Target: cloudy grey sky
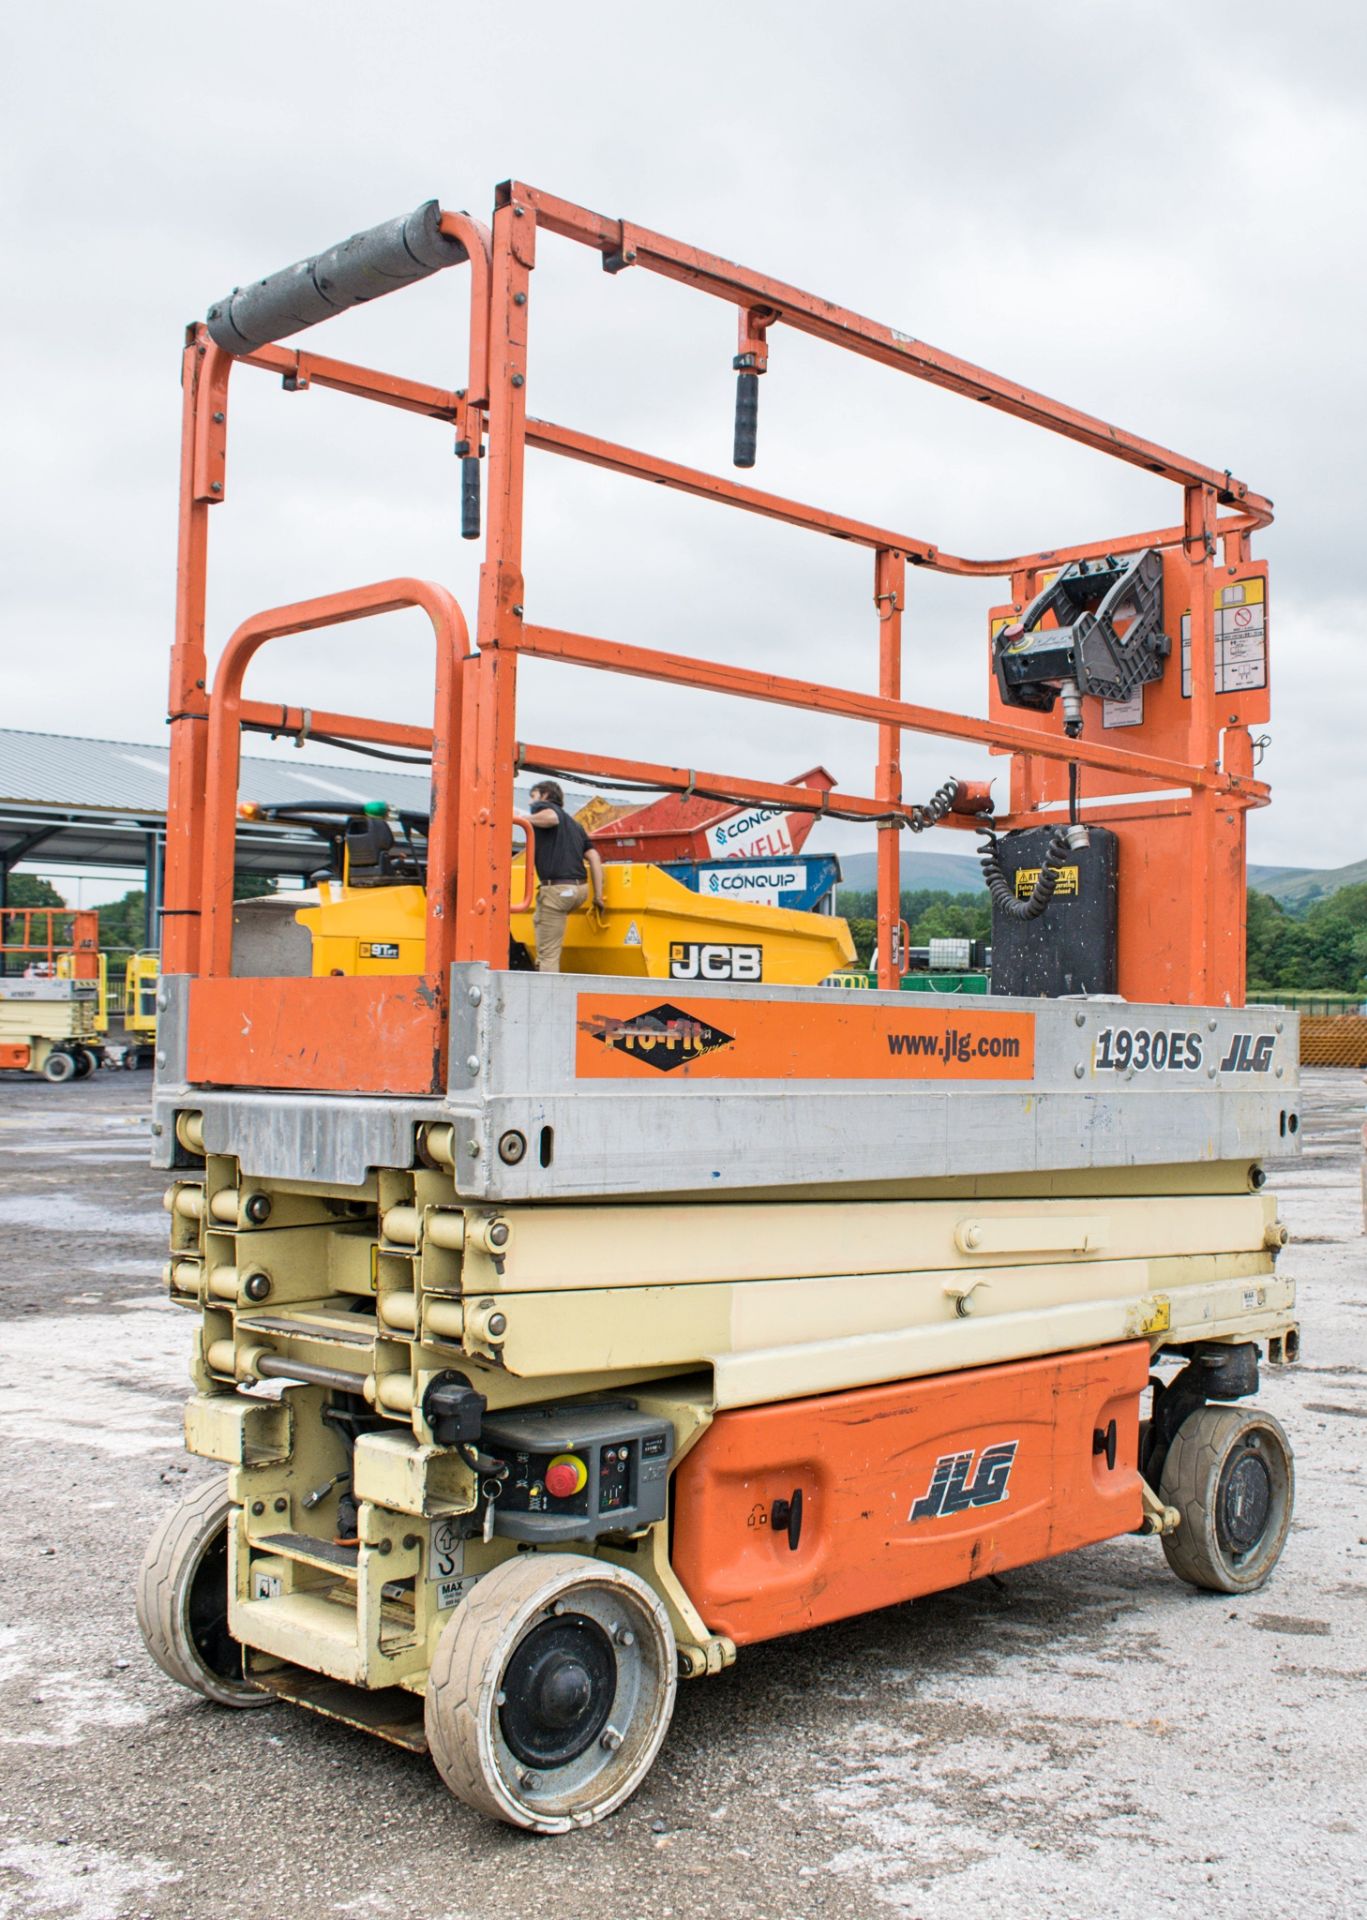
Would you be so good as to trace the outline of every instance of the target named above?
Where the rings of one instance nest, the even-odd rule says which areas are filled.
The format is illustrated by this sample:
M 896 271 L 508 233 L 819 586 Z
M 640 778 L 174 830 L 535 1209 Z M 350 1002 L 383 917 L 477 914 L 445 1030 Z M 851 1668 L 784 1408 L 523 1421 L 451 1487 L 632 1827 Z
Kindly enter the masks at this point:
M 1254 549 L 1272 561 L 1274 807 L 1251 821 L 1254 860 L 1330 866 L 1361 857 L 1367 584 L 1361 550 L 1367 39 L 1358 5 L 1047 0 L 757 5 L 253 4 L 221 8 L 68 0 L 7 12 L 3 68 L 6 431 L 1 725 L 145 741 L 162 739 L 172 609 L 180 328 L 226 290 L 430 197 L 487 216 L 495 183 L 510 175 L 772 272 L 1236 474 L 1277 501 L 1278 523 Z M 538 621 L 869 686 L 876 670 L 869 559 L 863 552 L 531 453 L 526 600 Z M 960 552 L 1017 552 L 1179 518 L 1176 488 L 779 330 L 761 396 L 759 484 L 878 518 Z M 399 572 L 445 580 L 474 612 L 475 557 L 458 538 L 457 467 L 446 428 L 320 392 L 295 397 L 247 369 L 235 381 L 229 501 L 213 514 L 213 642 L 253 609 Z M 646 275 L 605 276 L 584 250 L 547 238 L 533 282 L 531 411 L 730 472 L 733 311 Z M 521 736 L 777 777 L 823 759 L 849 787 L 868 789 L 871 730 L 536 664 L 524 676 Z M 418 719 L 430 704 L 427 636 L 410 619 L 280 645 L 252 671 L 260 694 Z M 464 287 L 458 272 L 339 320 L 311 338 L 325 351 L 460 385 L 465 346 Z M 992 587 L 914 576 L 905 674 L 908 697 L 982 711 L 984 617 Z M 977 764 L 953 743 L 912 739 L 904 759 L 909 797 Z

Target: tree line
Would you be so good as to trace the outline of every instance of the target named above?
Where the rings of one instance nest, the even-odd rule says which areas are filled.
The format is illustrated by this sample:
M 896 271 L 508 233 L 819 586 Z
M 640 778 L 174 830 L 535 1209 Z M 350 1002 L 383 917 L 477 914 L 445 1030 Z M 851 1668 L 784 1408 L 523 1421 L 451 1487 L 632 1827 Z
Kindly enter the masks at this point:
M 910 945 L 925 945 L 932 939 L 952 937 L 991 941 L 991 902 L 986 889 L 966 894 L 933 889 L 905 890 L 899 895 L 899 914 L 910 930 Z M 841 890 L 837 897 L 837 911 L 847 919 L 860 966 L 867 967 L 877 942 L 877 898 L 875 890 Z
M 1367 883 L 1360 883 L 1315 900 L 1300 915 L 1287 910 L 1272 897 L 1250 889 L 1247 904 L 1247 972 L 1250 997 L 1272 997 L 1281 992 L 1360 995 L 1367 992 Z
M 1337 995 L 1367 994 L 1367 882 L 1316 899 L 1297 914 L 1270 896 L 1251 889 L 1247 897 L 1247 978 L 1250 998 L 1270 998 L 1284 992 Z M 900 894 L 900 915 L 910 929 L 911 945 L 923 945 L 933 938 L 958 936 L 991 941 L 991 905 L 987 891 L 966 894 L 923 889 Z M 837 898 L 837 910 L 847 918 L 861 965 L 867 966 L 877 940 L 875 892 L 843 889 Z

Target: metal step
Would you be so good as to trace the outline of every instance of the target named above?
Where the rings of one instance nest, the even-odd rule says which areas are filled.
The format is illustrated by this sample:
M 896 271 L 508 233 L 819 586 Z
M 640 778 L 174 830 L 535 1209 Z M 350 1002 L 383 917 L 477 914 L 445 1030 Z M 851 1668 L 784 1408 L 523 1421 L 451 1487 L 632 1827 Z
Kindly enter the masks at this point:
M 399 1686 L 370 1691 L 291 1665 L 282 1665 L 265 1672 L 249 1673 L 252 1685 L 321 1716 L 353 1726 L 410 1752 L 426 1752 L 422 1697 Z
M 342 1573 L 345 1578 L 356 1579 L 360 1552 L 357 1547 L 324 1540 L 299 1532 L 289 1531 L 265 1537 L 255 1544 L 260 1549 L 292 1560 Z

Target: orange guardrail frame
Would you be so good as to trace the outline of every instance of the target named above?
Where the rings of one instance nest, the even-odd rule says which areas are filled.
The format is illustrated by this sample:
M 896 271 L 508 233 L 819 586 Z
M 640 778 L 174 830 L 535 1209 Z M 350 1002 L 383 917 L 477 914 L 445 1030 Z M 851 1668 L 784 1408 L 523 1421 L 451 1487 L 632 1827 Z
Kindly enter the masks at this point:
M 498 188 L 490 226 L 444 210 L 440 229 L 462 243 L 469 269 L 469 350 L 463 386 L 446 388 L 275 343 L 229 353 L 199 324 L 186 331 L 176 625 L 170 684 L 171 767 L 163 967 L 220 985 L 191 1005 L 191 1055 L 206 1080 L 259 1072 L 261 1063 L 215 1055 L 233 995 L 263 1003 L 273 984 L 237 981 L 230 987 L 234 809 L 241 730 L 312 731 L 346 742 L 431 753 L 433 782 L 425 975 L 378 983 L 366 1019 L 384 1030 L 391 1060 L 355 1077 L 357 1047 L 347 1039 L 348 1073 L 330 1083 L 368 1090 L 432 1090 L 442 1086 L 447 969 L 453 960 L 508 965 L 515 774 L 520 765 L 865 821 L 877 830 L 880 986 L 895 986 L 900 832 L 917 811 L 902 795 L 901 740 L 907 731 L 980 745 L 1011 758 L 1009 828 L 1049 819 L 1073 764 L 1088 775 L 1081 818 L 1110 825 L 1122 842 L 1120 989 L 1128 998 L 1183 1004 L 1241 1004 L 1242 992 L 1245 813 L 1270 797 L 1255 775 L 1251 727 L 1266 718 L 1266 688 L 1236 696 L 1217 690 L 1217 626 L 1224 589 L 1267 579 L 1250 554 L 1251 534 L 1272 522 L 1271 503 L 1240 480 L 806 292 L 625 220 L 603 217 L 516 180 Z M 1165 527 L 1008 557 L 966 558 L 915 535 L 685 465 L 529 414 L 529 319 L 537 251 L 544 235 L 584 247 L 608 272 L 653 272 L 737 310 L 739 364 L 761 376 L 787 328 L 989 407 L 1163 478 L 1181 490 L 1180 517 Z M 527 449 L 588 464 L 863 547 L 871 554 L 869 627 L 878 667 L 876 693 L 668 652 L 627 640 L 567 631 L 530 620 L 522 512 Z M 235 362 L 279 376 L 287 390 L 332 389 L 443 422 L 484 469 L 484 553 L 472 650 L 460 608 L 442 586 L 411 580 L 381 582 L 253 616 L 229 640 L 210 693 L 205 621 L 209 514 L 226 500 L 230 376 Z M 989 612 L 998 621 L 1020 613 L 1051 574 L 1071 561 L 1150 549 L 1162 553 L 1167 625 L 1183 618 L 1183 671 L 1175 660 L 1124 744 L 1091 713 L 1080 738 L 1066 738 L 1051 716 L 1002 706 L 993 688 L 985 717 L 951 712 L 903 698 L 902 648 L 909 579 L 916 569 L 1006 582 L 1009 597 Z M 519 741 L 516 722 L 517 664 L 523 655 L 865 722 L 876 731 L 870 793 L 830 791 Z M 248 700 L 242 682 L 251 655 L 275 635 L 349 622 L 399 605 L 423 607 L 437 635 L 437 690 L 431 727 Z M 337 980 L 292 985 L 319 1040 L 317 1074 L 349 1021 Z M 410 1029 L 399 1066 L 392 1014 Z M 945 827 L 973 831 L 972 815 L 949 814 Z

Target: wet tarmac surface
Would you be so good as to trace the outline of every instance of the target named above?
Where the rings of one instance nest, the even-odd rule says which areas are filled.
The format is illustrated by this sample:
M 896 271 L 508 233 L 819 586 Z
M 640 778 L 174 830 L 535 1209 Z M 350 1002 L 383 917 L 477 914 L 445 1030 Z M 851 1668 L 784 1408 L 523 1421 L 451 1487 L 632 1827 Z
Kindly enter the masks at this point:
M 217 1920 L 263 1914 L 376 1916 L 376 1920 L 622 1920 L 697 1915 L 739 1920 L 809 1920 L 885 1913 L 929 1920 L 1079 1920 L 1178 1913 L 1247 1920 L 1359 1915 L 1367 1905 L 1367 1446 L 1367 1249 L 1360 1206 L 1362 1075 L 1319 1071 L 1304 1076 L 1305 1156 L 1273 1178 L 1293 1240 L 1282 1261 L 1299 1283 L 1302 1365 L 1265 1373 L 1263 1398 L 1297 1445 L 1298 1514 L 1283 1562 L 1264 1591 L 1242 1598 L 1198 1594 L 1174 1581 L 1155 1542 L 1127 1538 L 918 1603 L 751 1650 L 722 1678 L 685 1686 L 663 1754 L 637 1799 L 598 1829 L 542 1841 L 487 1824 L 450 1799 L 427 1762 L 283 1706 L 238 1716 L 178 1691 L 145 1656 L 132 1615 L 133 1576 L 147 1537 L 164 1509 L 210 1469 L 179 1451 L 190 1322 L 160 1294 L 164 1177 L 146 1166 L 148 1074 L 104 1074 L 62 1087 L 0 1074 L 0 1468 L 5 1526 L 0 1595 L 0 1920 Z

